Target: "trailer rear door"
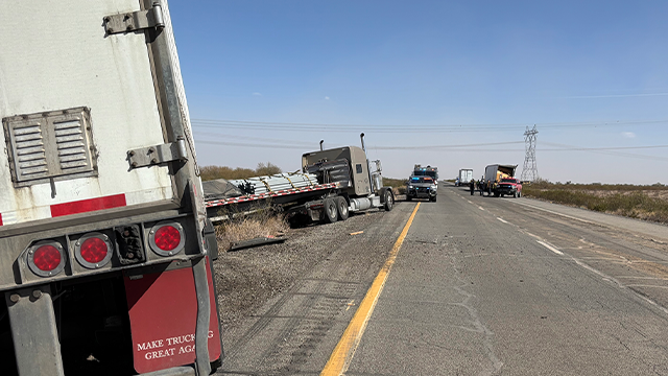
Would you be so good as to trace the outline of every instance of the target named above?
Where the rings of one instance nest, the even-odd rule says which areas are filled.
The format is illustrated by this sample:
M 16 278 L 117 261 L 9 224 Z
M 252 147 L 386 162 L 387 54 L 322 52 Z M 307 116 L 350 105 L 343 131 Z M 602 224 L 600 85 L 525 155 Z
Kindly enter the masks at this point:
M 5 150 L 0 156 L 0 226 L 53 217 L 124 206 L 149 205 L 172 200 L 176 194 L 167 166 L 130 167 L 128 151 L 165 144 L 166 140 L 145 32 L 139 30 L 112 35 L 105 31 L 103 18 L 121 13 L 140 11 L 140 0 L 69 0 L 56 2 L 8 1 L 0 2 L 0 116 L 3 120 L 3 131 L 0 135 L 0 144 Z M 175 51 L 168 11 L 163 1 L 164 32 L 169 33 L 173 56 Z M 187 111 L 177 60 L 173 59 L 183 107 Z

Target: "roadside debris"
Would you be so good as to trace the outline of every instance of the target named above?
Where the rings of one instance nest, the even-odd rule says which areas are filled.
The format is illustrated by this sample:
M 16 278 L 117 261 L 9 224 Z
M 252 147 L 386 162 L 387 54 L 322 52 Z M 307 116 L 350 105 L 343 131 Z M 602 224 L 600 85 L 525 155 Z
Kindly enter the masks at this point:
M 354 235 L 358 235 L 364 233 L 364 231 L 359 231 L 357 232 L 353 232 L 348 235 L 352 235 L 350 236 Z
M 266 237 L 259 237 L 247 240 L 237 242 L 232 244 L 228 251 L 235 251 L 248 248 L 265 245 L 284 242 L 288 238 L 284 237 L 280 237 L 268 236 Z

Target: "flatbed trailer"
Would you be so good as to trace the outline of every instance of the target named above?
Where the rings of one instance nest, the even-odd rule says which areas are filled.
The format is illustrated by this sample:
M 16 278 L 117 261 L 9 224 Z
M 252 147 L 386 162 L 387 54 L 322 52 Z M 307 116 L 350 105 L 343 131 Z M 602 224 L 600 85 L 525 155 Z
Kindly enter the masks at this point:
M 251 194 L 221 199 L 206 200 L 207 215 L 212 222 L 219 222 L 229 218 L 231 213 L 248 212 L 254 208 L 271 206 L 281 211 L 286 211 L 287 208 L 293 209 L 300 204 L 311 200 L 315 200 L 323 196 L 335 195 L 339 185 L 336 183 L 330 183 L 326 184 L 316 184 L 312 186 L 273 191 L 259 194 Z

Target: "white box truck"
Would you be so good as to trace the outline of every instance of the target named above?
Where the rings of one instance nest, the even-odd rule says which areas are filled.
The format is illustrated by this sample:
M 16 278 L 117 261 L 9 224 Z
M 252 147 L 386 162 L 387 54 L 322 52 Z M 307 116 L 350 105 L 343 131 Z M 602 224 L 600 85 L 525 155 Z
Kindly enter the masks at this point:
M 463 186 L 468 186 L 470 182 L 473 178 L 473 169 L 468 168 L 464 168 L 459 170 L 458 180 L 456 185 Z

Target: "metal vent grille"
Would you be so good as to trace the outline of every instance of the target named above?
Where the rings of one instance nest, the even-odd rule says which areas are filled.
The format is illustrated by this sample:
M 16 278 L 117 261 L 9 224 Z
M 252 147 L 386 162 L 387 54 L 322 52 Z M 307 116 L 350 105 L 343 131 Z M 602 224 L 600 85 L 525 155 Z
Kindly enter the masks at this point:
M 47 182 L 51 180 L 64 180 L 79 177 L 96 175 L 95 160 L 95 154 L 92 142 L 90 115 L 88 108 L 81 107 L 60 111 L 17 116 L 3 119 L 3 123 L 14 183 L 18 187 Z
M 86 151 L 86 141 L 83 127 L 79 119 L 60 122 L 54 122 L 55 137 L 58 155 L 58 160 L 60 164 L 60 169 L 64 172 L 76 170 L 89 167 L 88 158 L 88 154 Z
M 19 178 L 24 179 L 39 178 L 48 176 L 48 169 L 43 137 L 42 132 L 42 123 L 37 121 L 28 121 L 23 124 L 20 124 L 12 129 L 16 150 L 15 149 L 17 169 L 20 174 Z

